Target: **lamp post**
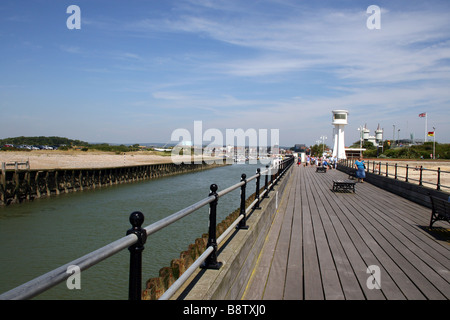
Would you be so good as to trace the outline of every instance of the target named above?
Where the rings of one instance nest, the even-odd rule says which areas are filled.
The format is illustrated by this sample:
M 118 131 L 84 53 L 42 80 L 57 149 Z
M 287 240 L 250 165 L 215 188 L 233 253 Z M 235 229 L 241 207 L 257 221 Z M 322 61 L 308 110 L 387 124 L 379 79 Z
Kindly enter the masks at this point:
M 393 139 L 392 144 L 394 144 L 395 140 L 395 125 L 393 125 Z
M 323 157 L 324 151 L 324 140 L 328 138 L 325 136 L 321 136 L 320 139 L 322 139 L 323 150 L 322 155 Z
M 362 149 L 363 133 L 363 126 L 360 126 L 358 129 L 359 132 L 360 130 L 360 157 L 362 157 Z

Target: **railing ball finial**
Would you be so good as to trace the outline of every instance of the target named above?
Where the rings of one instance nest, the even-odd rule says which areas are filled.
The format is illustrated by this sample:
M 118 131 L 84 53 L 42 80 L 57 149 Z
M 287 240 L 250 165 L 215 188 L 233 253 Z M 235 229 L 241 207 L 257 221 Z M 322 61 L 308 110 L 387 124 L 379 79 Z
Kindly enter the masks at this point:
M 133 229 L 139 229 L 142 225 L 144 221 L 144 216 L 142 212 L 136 211 L 132 213 L 131 212 L 129 219 L 131 226 L 132 224 Z
M 129 283 L 129 300 L 140 300 L 142 290 L 141 286 L 142 274 L 142 253 L 147 238 L 147 234 L 145 229 L 141 228 L 144 221 L 144 214 L 138 211 L 135 211 L 130 214 L 129 220 L 132 226 L 127 232 L 127 235 L 131 234 L 135 234 L 137 237 L 137 242 L 128 247 L 130 254 L 130 260 Z
M 215 184 L 211 184 L 210 186 L 210 190 L 212 193 L 216 193 L 218 189 L 218 186 Z

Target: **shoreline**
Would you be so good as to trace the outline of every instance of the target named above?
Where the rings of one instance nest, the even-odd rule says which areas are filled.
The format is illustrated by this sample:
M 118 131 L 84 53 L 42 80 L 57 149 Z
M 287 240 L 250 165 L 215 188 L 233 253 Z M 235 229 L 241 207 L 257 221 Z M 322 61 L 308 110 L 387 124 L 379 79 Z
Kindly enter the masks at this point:
M 172 162 L 171 156 L 165 156 L 157 155 L 151 152 L 141 151 L 118 154 L 114 152 L 94 151 L 83 151 L 71 150 L 67 151 L 51 150 L 34 150 L 32 151 L 6 151 L 0 152 L 0 162 L 5 162 L 9 163 L 18 162 L 29 162 L 30 169 L 34 170 L 45 169 L 71 169 L 106 168 L 132 166 L 158 164 L 167 164 Z
M 193 164 L 188 156 L 189 161 L 178 164 L 171 161 L 159 162 L 146 158 L 139 163 L 122 162 L 122 165 L 108 161 L 104 162 L 105 154 L 100 154 L 102 161 L 97 161 L 98 168 L 93 165 L 92 155 L 86 156 L 88 161 L 83 163 L 70 161 L 68 168 L 34 168 L 30 166 L 37 161 L 31 162 L 29 167 L 22 168 L 24 163 L 16 164 L 15 168 L 10 170 L 2 162 L 2 169 L 0 173 L 0 206 L 23 202 L 45 197 L 89 189 L 94 189 L 106 187 L 118 184 L 128 183 L 205 170 L 225 165 L 216 163 L 209 164 L 204 161 Z M 40 167 L 46 167 L 42 163 Z
M 5 162 L 9 163 L 16 162 L 24 162 L 29 161 L 30 169 L 77 169 L 100 168 L 106 168 L 130 166 L 156 164 L 173 163 L 171 155 L 159 155 L 152 151 L 139 151 L 123 153 L 118 154 L 114 152 L 90 150 L 89 151 L 73 150 L 64 151 L 62 150 L 33 150 L 31 151 L 0 151 L 0 163 Z M 417 159 L 365 158 L 366 161 L 374 161 L 384 163 L 389 162 L 410 163 L 416 165 L 423 165 L 429 168 L 436 168 L 440 165 L 442 170 L 450 171 L 450 160 L 442 159 Z

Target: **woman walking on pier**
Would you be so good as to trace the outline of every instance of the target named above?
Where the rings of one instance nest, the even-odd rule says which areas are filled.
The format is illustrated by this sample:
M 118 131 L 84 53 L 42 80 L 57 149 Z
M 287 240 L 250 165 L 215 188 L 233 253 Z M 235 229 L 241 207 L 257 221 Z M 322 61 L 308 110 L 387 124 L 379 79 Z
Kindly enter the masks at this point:
M 358 181 L 362 183 L 364 178 L 365 178 L 365 164 L 363 159 L 362 161 L 362 157 L 359 157 L 357 161 L 355 161 L 356 175 L 356 176 L 358 179 Z

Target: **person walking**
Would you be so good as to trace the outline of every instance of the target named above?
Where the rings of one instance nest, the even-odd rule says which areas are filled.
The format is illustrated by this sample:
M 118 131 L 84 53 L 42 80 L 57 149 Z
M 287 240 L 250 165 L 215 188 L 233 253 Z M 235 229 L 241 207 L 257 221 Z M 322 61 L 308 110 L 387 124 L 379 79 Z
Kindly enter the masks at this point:
M 358 160 L 355 161 L 356 174 L 356 178 L 358 178 L 358 182 L 364 183 L 363 182 L 364 177 L 365 179 L 365 164 L 363 159 L 362 161 L 362 157 L 359 157 Z
M 329 165 L 326 158 L 325 158 L 322 163 L 322 166 L 326 168 L 327 171 L 329 167 Z

